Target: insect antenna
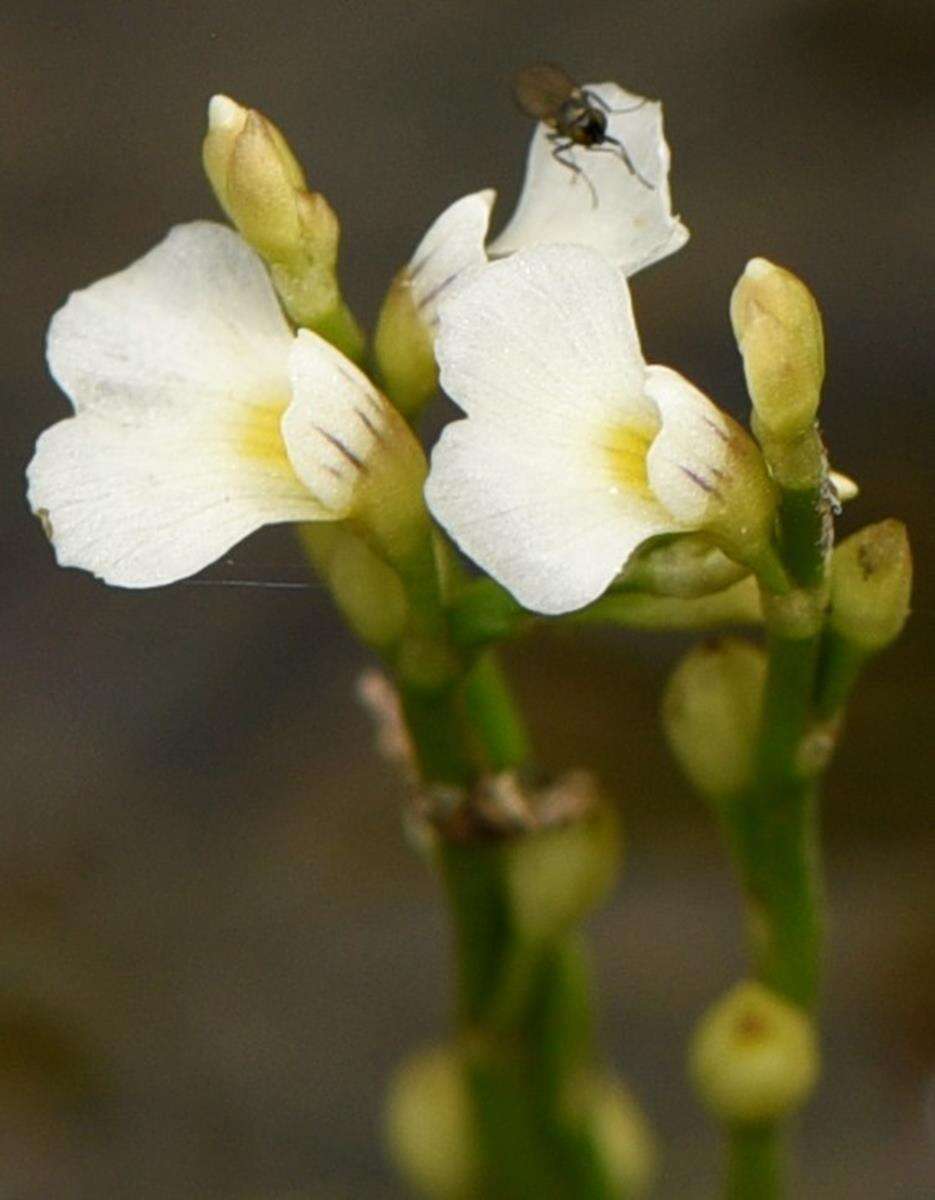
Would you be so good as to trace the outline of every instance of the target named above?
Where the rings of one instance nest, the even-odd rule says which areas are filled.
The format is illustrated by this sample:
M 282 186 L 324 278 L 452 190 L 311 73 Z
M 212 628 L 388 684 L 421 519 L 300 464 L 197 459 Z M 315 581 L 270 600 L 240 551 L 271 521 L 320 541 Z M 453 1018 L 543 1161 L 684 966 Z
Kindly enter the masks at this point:
M 589 152 L 602 152 L 617 153 L 633 176 L 649 190 L 655 190 L 655 185 L 645 178 L 635 165 L 624 145 L 620 140 L 606 134 L 602 144 L 589 147 Z

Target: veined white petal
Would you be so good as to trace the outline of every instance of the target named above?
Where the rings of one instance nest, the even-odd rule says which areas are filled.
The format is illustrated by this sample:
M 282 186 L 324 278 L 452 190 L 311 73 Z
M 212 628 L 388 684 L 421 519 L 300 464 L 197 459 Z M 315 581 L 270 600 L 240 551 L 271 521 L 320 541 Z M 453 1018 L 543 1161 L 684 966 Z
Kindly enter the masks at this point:
M 287 460 L 279 429 L 280 408 L 217 400 L 162 408 L 133 403 L 134 396 L 123 396 L 116 418 L 113 405 L 93 407 L 53 426 L 40 437 L 28 472 L 30 506 L 43 520 L 60 565 L 87 569 L 110 584 L 134 588 L 167 584 L 199 572 L 251 532 L 270 522 L 326 519 L 329 515 L 295 476 Z
M 496 193 L 489 188 L 463 197 L 448 207 L 431 226 L 416 249 L 407 269 L 414 303 L 424 321 L 432 328 L 436 327 L 439 302 L 453 292 L 453 287 L 470 272 L 487 262 L 485 246 L 490 216 Z
M 715 502 L 721 499 L 721 485 L 730 460 L 731 427 L 725 415 L 701 392 L 675 371 L 663 366 L 648 366 L 646 376 L 646 391 L 658 406 L 662 421 L 661 430 L 647 453 L 647 471 L 649 483 L 654 493 L 676 519 L 689 527 L 702 525 Z
M 618 481 L 603 447 L 590 445 L 570 436 L 566 445 L 530 431 L 526 439 L 508 435 L 501 424 L 474 417 L 448 425 L 434 450 L 425 496 L 432 512 L 465 553 L 514 594 L 529 609 L 547 614 L 565 613 L 584 606 L 602 594 L 634 550 L 643 540 L 676 527 L 669 515 L 652 498 Z
M 282 404 L 288 395 L 287 358 L 292 336 L 260 258 L 231 229 L 207 221 L 176 226 L 159 245 L 126 269 L 73 294 L 51 322 L 48 338 L 48 360 L 53 375 L 79 412 L 88 409 L 124 416 L 131 421 L 140 409 L 206 404 L 232 395 L 261 397 Z
M 311 492 L 327 506 L 333 517 L 346 517 L 353 507 L 355 496 L 370 472 L 373 456 L 380 452 L 387 439 L 387 424 L 392 416 L 388 404 L 365 375 L 331 344 L 310 331 L 300 330 L 289 357 L 293 398 L 282 420 L 282 432 L 292 466 Z
M 579 173 L 557 160 L 547 126 L 538 124 L 530 146 L 525 180 L 517 208 L 508 224 L 487 248 L 492 256 L 503 256 L 532 245 L 547 243 L 573 243 L 595 247 L 629 276 L 680 248 L 688 239 L 688 230 L 672 212 L 668 178 L 670 154 L 663 132 L 661 104 L 627 92 L 614 83 L 585 85 L 608 106 L 607 133 L 624 145 L 636 171 L 652 186 L 647 187 L 630 169 L 615 146 L 571 147 L 564 154 L 580 168 Z
M 442 306 L 436 350 L 443 388 L 468 415 L 515 429 L 521 435 L 547 427 L 563 440 L 575 437 L 587 440 L 593 431 L 622 419 L 651 437 L 659 427 L 656 409 L 643 395 L 644 366 L 627 286 L 621 274 L 596 251 L 581 247 L 555 245 L 528 249 L 492 265 L 469 280 Z

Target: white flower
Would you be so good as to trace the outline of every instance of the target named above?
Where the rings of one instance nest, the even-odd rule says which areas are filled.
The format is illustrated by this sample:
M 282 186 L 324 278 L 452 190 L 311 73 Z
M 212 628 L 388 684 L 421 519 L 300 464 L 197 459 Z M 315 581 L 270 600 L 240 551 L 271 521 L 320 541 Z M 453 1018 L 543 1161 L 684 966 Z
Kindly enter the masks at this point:
M 577 172 L 555 158 L 547 127 L 538 123 L 531 142 L 524 185 L 516 211 L 501 233 L 485 247 L 495 192 L 488 189 L 461 198 L 442 213 L 420 243 L 408 266 L 414 301 L 425 322 L 435 328 L 439 303 L 450 294 L 454 283 L 466 279 L 472 270 L 489 261 L 535 245 L 567 243 L 590 246 L 603 253 L 628 277 L 682 247 L 688 239 L 688 230 L 672 212 L 668 178 L 670 154 L 663 132 L 661 104 L 627 92 L 612 82 L 585 86 L 608 106 L 607 133 L 623 144 L 638 174 L 632 172 L 614 147 L 572 147 L 565 153 L 581 170 Z
M 270 522 L 334 520 L 352 514 L 374 471 L 374 454 L 400 419 L 353 365 L 323 339 L 303 330 L 296 337 L 283 316 L 262 262 L 233 231 L 212 223 L 198 222 L 174 228 L 165 240 L 129 268 L 72 295 L 49 326 L 48 357 L 52 375 L 74 403 L 75 414 L 42 434 L 28 471 L 29 503 L 42 519 L 61 565 L 81 567 L 118 586 L 143 587 L 169 583 L 198 572 L 251 532 Z
M 430 509 L 462 549 L 531 609 L 552 615 L 582 607 L 601 595 L 639 544 L 654 535 L 702 527 L 741 540 L 762 538 L 772 516 L 773 493 L 757 450 L 740 428 L 675 371 L 643 362 L 625 278 L 600 253 L 581 246 L 544 246 L 520 252 L 483 270 L 457 290 L 442 308 L 437 348 L 443 387 L 469 417 L 447 426 L 433 454 L 426 494 Z

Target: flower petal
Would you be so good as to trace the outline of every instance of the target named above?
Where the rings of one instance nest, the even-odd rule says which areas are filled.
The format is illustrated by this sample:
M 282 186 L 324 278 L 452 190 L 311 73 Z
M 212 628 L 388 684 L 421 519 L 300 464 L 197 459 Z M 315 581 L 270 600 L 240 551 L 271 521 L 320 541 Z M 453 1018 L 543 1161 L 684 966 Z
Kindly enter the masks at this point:
M 602 594 L 634 550 L 645 539 L 676 527 L 662 507 L 618 485 L 599 446 L 551 443 L 544 437 L 512 438 L 496 423 L 471 418 L 448 425 L 434 451 L 425 495 L 431 511 L 465 553 L 514 594 L 529 610 L 558 615 L 584 606 Z
M 300 330 L 291 351 L 290 366 L 293 398 L 282 420 L 282 431 L 290 461 L 297 474 L 336 518 L 350 513 L 359 488 L 367 481 L 374 455 L 380 453 L 386 440 L 389 405 L 366 376 L 332 345 L 311 331 Z
M 678 521 L 689 527 L 703 525 L 715 502 L 720 504 L 722 483 L 730 461 L 733 432 L 728 418 L 701 392 L 675 371 L 663 366 L 648 366 L 646 378 L 646 392 L 657 403 L 662 420 L 661 430 L 649 450 L 647 458 L 647 475 L 653 492 Z
M 472 270 L 484 265 L 487 261 L 485 246 L 491 210 L 497 193 L 487 189 L 463 197 L 451 205 L 436 219 L 419 244 L 407 268 L 414 303 L 423 320 L 433 329 L 437 323 L 438 306 L 441 300 L 450 294 L 455 283 Z
M 624 418 L 654 436 L 659 422 L 653 404 L 643 397 L 644 366 L 627 286 L 621 274 L 596 251 L 574 246 L 545 246 L 523 251 L 478 273 L 442 306 L 437 351 L 443 387 L 465 412 L 525 433 L 548 426 L 558 437 L 586 439 L 594 428 Z
M 680 248 L 689 237 L 687 228 L 672 213 L 668 177 L 670 154 L 663 132 L 661 104 L 629 93 L 612 83 L 585 85 L 610 108 L 606 132 L 621 142 L 643 182 L 631 171 L 615 146 L 571 147 L 565 153 L 580 169 L 579 173 L 557 160 L 549 129 L 540 122 L 532 138 L 523 190 L 513 217 L 487 249 L 492 256 L 503 256 L 528 246 L 545 243 L 573 243 L 590 246 L 602 252 L 629 276 Z
M 280 401 L 287 399 L 287 356 L 292 337 L 262 262 L 232 230 L 209 221 L 176 226 L 160 244 L 128 268 L 72 295 L 50 324 L 47 358 L 53 375 L 78 410 L 93 409 L 129 416 L 138 409 L 179 404 L 187 407 L 232 395 L 277 394 Z
M 254 530 L 268 523 L 322 519 L 329 516 L 297 479 L 286 458 L 279 429 L 279 408 L 216 402 L 162 410 L 132 403 L 133 397 L 123 397 L 119 419 L 94 407 L 53 426 L 41 436 L 28 471 L 30 506 L 42 518 L 60 564 L 89 570 L 109 584 L 134 588 L 164 585 L 197 573 Z

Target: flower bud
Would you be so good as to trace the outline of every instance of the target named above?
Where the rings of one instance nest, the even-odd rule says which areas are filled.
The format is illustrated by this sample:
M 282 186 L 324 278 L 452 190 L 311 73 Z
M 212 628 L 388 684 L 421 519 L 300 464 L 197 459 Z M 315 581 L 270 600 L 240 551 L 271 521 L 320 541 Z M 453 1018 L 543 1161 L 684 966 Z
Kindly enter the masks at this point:
M 243 237 L 266 261 L 284 307 L 295 324 L 319 332 L 353 358 L 358 358 L 362 347 L 361 333 L 342 301 L 336 275 L 336 267 L 340 229 L 335 213 L 322 195 L 308 191 L 304 173 L 279 129 L 259 111 L 245 108 L 228 97 L 217 94 L 208 104 L 208 130 L 203 145 L 203 166 L 220 203 Z
M 559 936 L 585 916 L 603 900 L 613 884 L 621 853 L 621 840 L 618 820 L 610 806 L 598 800 L 592 777 L 584 772 L 569 772 L 554 784 L 548 797 L 540 798 L 540 802 L 569 808 L 569 822 L 523 835 L 509 845 L 506 872 L 516 927 L 522 937 L 531 941 L 545 941 Z M 576 818 L 571 815 L 580 798 L 580 806 L 588 810 Z
M 308 554 L 332 592 L 335 602 L 352 629 L 367 645 L 383 650 L 393 647 L 402 635 L 408 616 L 408 603 L 403 585 L 397 573 L 344 521 L 329 523 L 305 523 L 298 527 L 299 536 Z
M 731 559 L 705 535 L 691 533 L 664 536 L 648 542 L 631 557 L 615 586 L 647 592 L 659 596 L 694 598 L 721 591 L 735 583 L 749 573 L 747 568 Z
M 833 555 L 831 590 L 831 625 L 835 632 L 847 642 L 868 654 L 882 650 L 901 633 L 909 613 L 912 576 L 912 561 L 906 527 L 898 520 L 888 519 L 858 531 L 839 545 Z
M 432 330 L 418 310 L 413 294 L 409 271 L 405 268 L 397 274 L 383 302 L 374 335 L 373 349 L 382 388 L 404 415 L 411 419 L 418 414 L 437 389 L 438 377 Z
M 472 1187 L 476 1160 L 475 1139 L 468 1093 L 459 1059 L 453 1052 L 438 1047 L 419 1053 L 402 1066 L 391 1085 L 386 1109 L 386 1134 L 390 1153 L 399 1171 L 419 1193 L 437 1200 L 466 1200 L 474 1194 Z
M 669 681 L 663 700 L 662 718 L 670 746 L 684 773 L 701 794 L 716 802 L 739 794 L 750 783 L 767 661 L 761 649 L 741 639 L 728 638 L 698 645 L 683 658 Z
M 615 1194 L 636 1200 L 648 1193 L 655 1174 L 655 1145 L 649 1126 L 630 1093 L 618 1080 L 594 1081 L 595 1100 L 593 1100 L 592 1133 Z
M 695 1033 L 689 1053 L 690 1072 L 701 1101 L 721 1120 L 730 1124 L 760 1124 L 779 1120 L 799 1110 L 811 1092 L 818 1076 L 818 1052 L 813 1027 L 806 1013 L 756 982 L 744 982 L 717 1001 L 703 1017 Z
M 218 199 L 245 239 L 267 260 L 287 261 L 297 254 L 301 233 L 295 197 L 306 189 L 304 176 L 282 135 L 265 116 L 254 110 L 243 108 L 227 96 L 212 97 L 209 107 L 209 126 L 203 148 L 204 166 Z
M 791 440 L 807 430 L 815 421 L 824 374 L 824 343 L 820 313 L 814 298 L 806 286 L 790 272 L 761 258 L 753 258 L 747 265 L 733 292 L 730 307 L 732 324 L 743 359 L 747 385 L 760 426 L 773 437 Z

